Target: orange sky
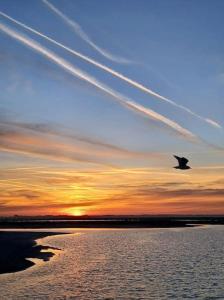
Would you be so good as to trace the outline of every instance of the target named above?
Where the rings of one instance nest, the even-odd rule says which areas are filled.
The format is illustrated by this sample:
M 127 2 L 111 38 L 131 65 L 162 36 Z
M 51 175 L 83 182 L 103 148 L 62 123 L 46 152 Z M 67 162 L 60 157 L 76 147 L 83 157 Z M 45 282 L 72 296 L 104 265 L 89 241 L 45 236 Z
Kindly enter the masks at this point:
M 130 214 L 220 214 L 224 213 L 224 175 L 223 152 L 196 144 L 182 143 L 186 150 L 190 147 L 196 152 L 184 152 L 189 159 L 189 163 L 192 169 L 187 171 L 181 171 L 173 168 L 177 163 L 171 152 L 134 150 L 121 147 L 89 137 L 81 136 L 72 132 L 63 130 L 56 126 L 42 124 L 17 122 L 11 119 L 0 118 L 0 159 L 2 163 L 0 170 L 0 215 L 24 215 L 69 214 L 73 215 Z M 177 138 L 174 136 L 170 138 L 170 142 Z
M 95 171 L 94 169 L 75 171 L 67 168 L 45 167 L 34 167 L 27 168 L 7 168 L 1 169 L 0 186 L 1 192 L 0 199 L 1 215 L 13 215 L 64 214 L 79 215 L 86 214 L 90 215 L 111 214 L 201 214 L 220 214 L 224 212 L 224 203 L 223 199 L 224 193 L 223 168 L 199 168 L 185 172 L 178 171 L 174 169 L 163 168 L 146 168 L 118 169 L 107 167 L 98 167 Z

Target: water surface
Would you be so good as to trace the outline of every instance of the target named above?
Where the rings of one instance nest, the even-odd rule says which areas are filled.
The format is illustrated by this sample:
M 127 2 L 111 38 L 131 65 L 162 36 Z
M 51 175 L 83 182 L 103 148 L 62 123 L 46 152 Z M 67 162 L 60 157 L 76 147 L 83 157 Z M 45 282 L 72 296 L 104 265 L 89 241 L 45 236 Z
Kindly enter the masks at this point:
M 49 262 L 39 262 L 33 267 L 21 272 L 0 275 L 0 299 L 8 299 L 79 299 L 83 300 L 106 299 L 202 299 L 224 299 L 224 261 L 223 257 L 224 237 L 224 226 L 204 226 L 206 227 L 170 229 L 111 229 L 107 230 L 99 229 L 78 229 L 60 230 L 64 232 L 73 232 L 69 235 L 51 236 L 38 241 L 39 243 L 63 249 Z

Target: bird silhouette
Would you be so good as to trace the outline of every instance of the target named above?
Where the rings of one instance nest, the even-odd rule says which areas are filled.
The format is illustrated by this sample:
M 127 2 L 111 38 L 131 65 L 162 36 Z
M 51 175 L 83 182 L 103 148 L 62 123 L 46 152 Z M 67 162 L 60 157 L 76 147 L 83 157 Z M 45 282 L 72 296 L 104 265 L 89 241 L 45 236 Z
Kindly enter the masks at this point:
M 173 156 L 178 160 L 178 164 L 180 165 L 174 167 L 174 168 L 184 170 L 191 169 L 191 167 L 189 166 L 187 166 L 187 164 L 189 160 L 184 157 L 179 157 L 175 155 Z

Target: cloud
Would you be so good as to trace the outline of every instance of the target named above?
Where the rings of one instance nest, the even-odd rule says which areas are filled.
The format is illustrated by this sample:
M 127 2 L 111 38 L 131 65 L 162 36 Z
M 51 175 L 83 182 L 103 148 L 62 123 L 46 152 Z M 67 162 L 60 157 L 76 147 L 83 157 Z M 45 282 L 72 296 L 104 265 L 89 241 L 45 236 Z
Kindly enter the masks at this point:
M 224 189 L 220 188 L 207 188 L 203 187 L 201 188 L 191 188 L 176 190 L 171 190 L 159 189 L 152 191 L 154 190 L 149 191 L 150 193 L 160 195 L 165 197 L 166 198 L 189 198 L 194 197 L 192 198 L 204 197 L 208 198 L 209 197 L 215 197 L 213 196 L 223 197 L 224 195 Z
M 204 171 L 203 178 L 200 173 L 187 177 L 182 178 L 175 172 L 170 171 L 163 175 L 163 169 L 159 169 L 155 171 L 148 169 L 146 173 L 141 172 L 129 173 L 122 169 L 101 168 L 100 169 L 74 169 L 68 166 L 63 168 L 54 166 L 46 166 L 43 168 L 18 168 L 13 169 L 1 168 L 0 188 L 1 192 L 0 199 L 1 212 L 30 214 L 37 213 L 45 214 L 50 212 L 56 214 L 72 211 L 75 207 L 89 214 L 100 213 L 120 214 L 167 213 L 201 213 L 205 212 L 212 213 L 218 213 L 224 209 L 224 202 L 223 175 L 217 176 L 215 170 L 212 176 Z M 175 174 L 176 178 L 168 175 Z
M 42 0 L 43 3 L 49 7 L 51 11 L 52 11 L 63 20 L 66 24 L 70 26 L 70 28 L 86 42 L 99 53 L 108 59 L 113 61 L 119 63 L 129 64 L 132 63 L 131 61 L 125 58 L 120 57 L 115 55 L 104 49 L 100 47 L 94 42 L 93 41 L 76 21 L 70 19 L 51 3 L 50 2 L 46 0 Z
M 222 128 L 220 124 L 219 124 L 215 121 L 208 118 L 205 118 L 199 115 L 188 108 L 173 101 L 157 93 L 145 86 L 140 83 L 135 81 L 120 73 L 100 63 L 95 60 L 72 49 L 62 44 L 34 29 L 18 21 L 4 13 L 0 12 L 0 16 L 1 15 L 15 23 L 20 26 L 42 37 L 56 45 L 62 48 L 76 56 L 91 64 L 92 64 L 101 69 L 126 82 L 140 90 L 148 94 L 157 98 L 158 99 L 166 102 L 181 109 L 199 119 L 206 122 L 212 126 L 218 128 Z
M 132 186 L 124 188 L 120 192 L 119 194 L 113 194 L 103 200 L 104 205 L 95 210 L 102 214 L 113 213 L 122 214 L 145 214 L 183 214 L 187 213 L 194 214 L 220 214 L 224 208 L 223 196 L 224 197 L 224 188 L 209 188 L 189 187 L 187 188 L 170 190 L 169 188 L 162 188 L 138 184 L 140 186 Z
M 131 157 L 135 156 L 138 157 L 146 157 L 154 155 L 154 156 L 158 156 L 158 154 L 150 152 L 146 153 L 128 150 L 99 140 L 92 138 L 78 135 L 78 134 L 71 133 L 67 130 L 60 129 L 63 127 L 61 126 L 54 125 L 39 123 L 25 123 L 12 121 L 8 122 L 4 119 L 3 125 L 9 125 L 9 126 L 32 131 L 39 133 L 51 135 L 57 137 L 65 138 L 73 140 L 77 142 L 77 141 L 86 143 L 93 146 L 101 147 L 114 152 L 114 154 L 130 156 Z M 1 118 L 0 120 L 0 125 L 1 123 Z
M 171 183 L 162 183 L 158 185 L 153 184 L 152 186 L 148 185 L 139 185 L 138 187 L 130 188 L 131 189 L 130 193 L 130 197 L 137 198 L 145 199 L 145 200 L 149 199 L 149 201 L 160 201 L 164 200 L 165 202 L 170 199 L 190 199 L 193 201 L 199 199 L 203 199 L 205 200 L 209 198 L 210 200 L 218 197 L 219 198 L 224 196 L 224 189 L 218 187 L 210 187 L 210 185 L 213 186 L 213 182 L 208 183 L 208 187 L 202 186 L 186 187 L 187 185 L 186 183 L 182 183 L 176 184 L 178 183 L 169 182 Z M 128 196 L 124 197 L 128 199 Z
M 0 150 L 10 152 L 59 161 L 70 162 L 83 162 L 110 165 L 112 161 L 119 159 L 125 160 L 130 159 L 140 159 L 161 157 L 158 153 L 148 152 L 146 153 L 128 150 L 93 138 L 77 135 L 66 130 L 59 126 L 51 124 L 18 122 L 0 114 Z
M 57 195 L 52 193 L 52 187 L 49 191 L 43 188 L 38 191 L 32 189 L 24 188 L 16 188 L 5 191 L 3 187 L 0 197 L 0 207 L 1 215 L 11 215 L 15 214 L 30 215 L 34 215 L 43 214 L 43 215 L 68 213 L 72 210 L 77 209 L 83 209 L 81 210 L 89 209 L 98 205 L 99 205 L 100 201 L 96 200 L 74 199 L 65 195 L 62 198 L 60 189 L 58 192 Z M 75 194 L 74 190 L 72 194 Z
M 191 141 L 195 142 L 199 140 L 193 133 L 171 120 L 162 115 L 151 110 L 141 105 L 136 103 L 131 99 L 126 97 L 97 80 L 96 78 L 86 73 L 79 69 L 51 51 L 31 39 L 20 34 L 6 26 L 0 23 L 0 29 L 5 33 L 34 50 L 42 54 L 42 55 L 55 63 L 74 76 L 79 78 L 89 83 L 100 90 L 104 92 L 112 98 L 121 105 L 147 118 L 153 119 L 162 123 L 173 129 L 182 136 Z
M 92 207 L 94 204 L 94 202 L 90 203 L 79 204 L 71 203 L 65 204 L 67 203 L 61 203 L 41 204 L 33 206 L 32 204 L 20 205 L 21 204 L 13 205 L 8 205 L 4 203 L 0 203 L 1 216 L 2 215 L 11 215 L 15 214 L 28 215 L 34 215 L 32 216 L 39 215 L 44 215 L 57 214 L 59 215 L 63 213 L 61 212 L 67 210 L 65 211 L 69 212 L 69 209 L 80 208 Z
M 41 197 L 43 195 L 40 193 L 35 191 L 22 189 L 18 189 L 18 190 L 8 192 L 8 196 L 4 195 L 4 198 L 8 197 L 9 198 L 24 198 L 30 200 L 37 199 Z
M 27 130 L 23 130 L 7 127 L 1 126 L 0 135 L 0 150 L 5 151 L 12 152 L 20 154 L 29 155 L 52 160 L 67 162 L 80 162 L 91 163 L 106 164 L 106 162 L 102 162 L 107 154 L 104 148 L 105 155 L 103 158 L 102 150 L 92 149 L 85 145 L 74 145 L 74 143 L 69 143 L 61 142 L 49 137 L 49 135 L 45 134 L 35 134 Z M 112 151 L 110 151 L 110 155 L 113 156 Z

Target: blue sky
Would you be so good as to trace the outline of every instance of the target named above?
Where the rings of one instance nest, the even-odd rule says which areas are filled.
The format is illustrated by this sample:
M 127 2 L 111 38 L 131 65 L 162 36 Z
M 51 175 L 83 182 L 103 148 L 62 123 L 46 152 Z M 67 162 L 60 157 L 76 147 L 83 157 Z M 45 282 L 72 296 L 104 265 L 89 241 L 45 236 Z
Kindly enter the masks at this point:
M 165 1 L 108 1 L 104 3 L 100 1 L 54 1 L 53 4 L 69 17 L 75 19 L 95 42 L 115 55 L 131 60 L 133 64 L 119 64 L 105 58 L 74 33 L 70 28 L 41 1 L 3 1 L 0 5 L 2 11 L 70 47 L 103 63 L 137 81 L 166 97 L 191 109 L 198 114 L 215 120 L 222 125 L 224 109 L 223 100 L 223 40 L 222 11 L 224 4 L 221 0 L 215 4 L 210 1 Z M 56 122 L 82 131 L 86 134 L 108 140 L 123 146 L 146 150 L 150 149 L 156 132 L 154 147 L 159 151 L 160 147 L 170 150 L 170 142 L 180 148 L 185 147 L 185 141 L 179 138 L 174 138 L 168 133 L 156 128 L 157 124 L 151 124 L 114 103 L 108 97 L 86 83 L 74 78 L 38 54 L 1 33 L 2 56 L 1 71 L 2 109 L 14 113 L 23 120 L 39 122 Z M 212 143 L 223 145 L 223 131 L 215 129 L 174 107 L 149 96 L 89 64 L 80 60 L 40 38 L 22 29 L 1 17 L 1 21 L 15 29 L 23 32 L 105 83 L 142 104 L 168 117 Z M 157 135 L 161 135 L 160 141 Z
M 198 142 L 194 143 L 166 125 L 130 110 L 117 103 L 114 99 L 90 84 L 74 76 L 42 55 L 14 39 L 0 30 L 1 93 L 0 114 L 2 133 L 0 160 L 3 167 L 24 166 L 68 166 L 67 158 L 71 159 L 71 144 L 78 148 L 76 153 L 81 161 L 69 161 L 70 166 L 85 169 L 91 162 L 122 167 L 171 167 L 174 163 L 171 154 L 185 155 L 190 158 L 194 166 L 203 167 L 224 166 L 224 129 L 216 127 L 176 107 L 142 91 L 122 80 L 88 63 L 13 23 L 0 15 L 0 23 L 40 44 L 112 89 L 131 99 L 143 107 L 148 108 L 173 121 L 198 137 Z M 95 44 L 115 57 L 123 58 L 131 63 L 123 63 L 109 59 L 85 41 L 41 0 L 0 1 L 0 11 L 63 44 L 118 72 L 203 117 L 216 121 L 220 126 L 224 128 L 224 39 L 223 13 L 224 2 L 220 0 L 213 1 L 175 0 L 166 1 L 128 0 L 103 1 L 97 0 L 88 1 L 52 0 L 52 4 L 71 20 L 75 21 Z M 54 142 L 58 150 L 54 153 L 48 149 L 46 134 L 51 137 L 54 130 Z M 75 141 L 67 144 L 68 134 L 75 135 Z M 27 128 L 27 124 L 34 126 L 36 130 Z M 84 139 L 89 139 L 87 145 L 82 145 Z M 36 143 L 44 149 L 35 149 Z M 37 140 L 31 140 L 32 133 Z M 101 149 L 102 143 L 108 144 Z M 126 157 L 122 150 L 127 151 Z

